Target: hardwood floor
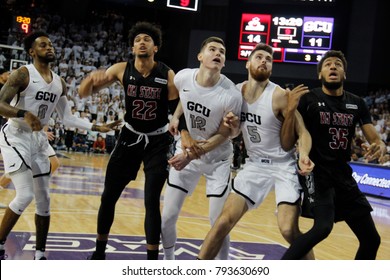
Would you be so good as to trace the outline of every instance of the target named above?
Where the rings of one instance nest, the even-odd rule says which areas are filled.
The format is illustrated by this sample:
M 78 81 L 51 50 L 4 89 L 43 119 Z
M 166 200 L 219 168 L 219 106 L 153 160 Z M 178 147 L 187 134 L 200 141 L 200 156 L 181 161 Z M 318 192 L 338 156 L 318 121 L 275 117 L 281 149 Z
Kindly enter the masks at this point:
M 47 249 L 50 259 L 84 259 L 93 250 L 96 231 L 96 219 L 100 201 L 108 155 L 94 155 L 64 152 L 59 154 L 61 166 L 51 179 L 51 224 Z M 274 193 L 272 192 L 258 209 L 248 212 L 237 225 L 231 233 L 232 246 L 231 251 L 231 259 L 279 259 L 287 246 L 279 231 L 276 223 Z M 107 258 L 118 259 L 145 259 L 143 222 L 144 216 L 143 187 L 144 179 L 142 168 L 136 180 L 130 183 L 123 193 L 116 207 L 116 216 L 111 232 Z M 178 242 L 176 250 L 177 259 L 194 259 L 205 236 L 210 228 L 208 218 L 208 203 L 205 193 L 204 179 L 202 177 L 194 194 L 186 200 L 178 222 Z M 6 251 L 9 259 L 32 259 L 35 244 L 34 203 L 32 203 L 18 221 L 6 243 Z M 343 223 L 336 223 L 330 236 L 314 248 L 316 259 L 325 260 L 344 260 L 353 259 L 358 243 L 350 229 Z M 377 256 L 378 260 L 390 260 L 390 200 L 368 197 L 374 209 L 373 214 L 376 224 L 382 238 L 382 242 Z M 0 193 L 0 202 L 7 203 L 13 199 L 15 191 L 12 184 Z M 301 228 L 304 232 L 311 227 L 312 220 L 301 218 L 300 223 Z M 0 171 L 2 171 L 2 161 L 0 161 Z M 1 218 L 4 212 L 2 208 L 0 214 Z

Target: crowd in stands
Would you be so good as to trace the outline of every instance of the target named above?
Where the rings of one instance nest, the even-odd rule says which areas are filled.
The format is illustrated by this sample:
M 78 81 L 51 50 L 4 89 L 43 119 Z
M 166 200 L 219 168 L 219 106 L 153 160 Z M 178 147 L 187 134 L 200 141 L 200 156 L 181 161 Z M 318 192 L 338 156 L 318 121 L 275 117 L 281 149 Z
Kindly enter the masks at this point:
M 356 134 L 352 148 L 352 160 L 360 162 L 380 164 L 386 166 L 390 166 L 390 104 L 390 89 L 380 89 L 376 91 L 371 91 L 364 99 L 369 108 L 372 118 L 373 124 L 381 138 L 385 143 L 387 147 L 387 154 L 379 159 L 372 162 L 368 162 L 364 157 L 364 151 L 362 148 L 362 144 L 367 143 L 367 141 L 364 137 L 360 128 L 361 127 L 356 127 Z
M 92 71 L 101 68 L 107 68 L 116 62 L 128 60 L 130 53 L 127 40 L 123 34 L 123 17 L 110 11 L 100 15 L 96 13 L 89 24 L 78 24 L 74 22 L 69 22 L 60 16 L 47 13 L 43 16 L 37 16 L 33 24 L 33 30 L 42 30 L 48 33 L 55 49 L 57 60 L 52 65 L 52 70 L 61 76 L 66 81 L 68 101 L 73 114 L 97 124 L 109 123 L 115 120 L 123 120 L 125 111 L 124 104 L 124 92 L 120 84 L 116 83 L 84 99 L 80 98 L 78 94 L 78 88 L 81 80 Z M 55 149 L 68 151 L 83 152 L 111 153 L 116 141 L 116 132 L 100 133 L 65 127 L 55 111 L 50 121 L 48 130 L 55 134 L 55 140 L 49 142 Z M 22 47 L 23 35 L 10 29 L 7 44 L 17 47 Z M 29 57 L 24 50 L 15 49 L 10 52 L 10 59 L 29 61 Z M 4 65 L 3 59 L 0 64 Z M 100 144 L 103 139 L 104 145 Z M 0 57 L 4 56 L 2 51 Z
M 33 30 L 45 30 L 50 36 L 56 50 L 57 60 L 52 66 L 53 71 L 59 74 L 66 81 L 68 102 L 74 114 L 97 124 L 108 123 L 118 119 L 122 121 L 125 113 L 124 100 L 124 91 L 119 83 L 114 84 L 85 99 L 81 99 L 78 94 L 78 87 L 82 79 L 92 71 L 99 68 L 107 68 L 116 62 L 128 60 L 131 54 L 125 34 L 124 25 L 124 17 L 110 11 L 100 15 L 96 13 L 90 20 L 88 24 L 69 22 L 60 16 L 47 13 L 43 16 L 38 16 L 33 23 Z M 104 153 L 110 153 L 115 145 L 116 135 L 114 131 L 106 134 L 93 132 L 89 132 L 67 127 L 62 124 L 56 113 L 53 113 L 49 129 L 54 132 L 56 139 L 50 142 L 56 150 Z M 369 162 L 390 166 L 390 115 L 389 111 L 390 95 L 390 89 L 380 89 L 371 92 L 364 98 L 371 112 L 374 124 L 383 141 L 386 143 L 388 152 L 385 156 L 374 162 Z M 359 127 L 357 127 L 355 140 L 352 146 L 352 161 L 366 162 L 361 144 L 366 142 Z M 20 47 L 22 46 L 23 35 L 10 30 L 7 44 Z M 11 58 L 28 61 L 29 58 L 25 51 L 14 49 L 11 53 Z M 0 50 L 0 68 L 5 64 L 5 57 Z

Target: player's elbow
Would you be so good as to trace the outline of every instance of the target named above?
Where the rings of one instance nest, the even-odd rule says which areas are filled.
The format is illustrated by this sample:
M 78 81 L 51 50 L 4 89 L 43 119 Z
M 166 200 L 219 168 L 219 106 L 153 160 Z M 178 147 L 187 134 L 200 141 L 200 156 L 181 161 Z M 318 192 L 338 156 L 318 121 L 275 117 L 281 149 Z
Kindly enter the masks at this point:
M 285 140 L 282 136 L 281 142 L 281 146 L 284 151 L 289 151 L 294 148 L 296 143 L 298 139 L 298 138 L 295 134 L 294 137 L 285 138 Z
M 288 151 L 289 151 L 295 147 L 295 142 L 290 142 L 292 143 L 281 143 L 281 146 L 283 150 L 287 152 Z

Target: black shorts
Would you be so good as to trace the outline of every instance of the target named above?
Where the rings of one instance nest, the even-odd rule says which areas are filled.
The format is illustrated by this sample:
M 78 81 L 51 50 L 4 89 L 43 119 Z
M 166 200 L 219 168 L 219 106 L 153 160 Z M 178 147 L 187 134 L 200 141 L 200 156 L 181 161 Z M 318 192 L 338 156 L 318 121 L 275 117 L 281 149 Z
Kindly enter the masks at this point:
M 123 127 L 118 139 L 117 143 L 111 155 L 107 166 L 106 175 L 106 181 L 113 181 L 118 184 L 126 184 L 131 180 L 135 180 L 142 163 L 143 163 L 145 174 L 151 173 L 167 177 L 169 168 L 168 157 L 169 149 L 173 142 L 173 138 L 169 132 L 160 135 L 152 136 L 148 136 L 149 142 L 145 148 L 145 138 L 144 138 L 136 144 L 140 134 L 133 133 L 125 127 Z
M 335 222 L 342 221 L 351 218 L 357 217 L 370 212 L 373 210 L 366 197 L 360 190 L 356 182 L 352 176 L 352 171 L 347 168 L 337 169 L 339 170 L 329 173 L 329 167 L 327 172 L 321 172 L 321 169 L 316 168 L 311 175 L 305 177 L 299 176 L 300 182 L 304 191 L 304 198 L 302 204 L 302 216 L 306 217 L 313 218 L 312 208 L 319 205 L 331 205 L 335 210 Z

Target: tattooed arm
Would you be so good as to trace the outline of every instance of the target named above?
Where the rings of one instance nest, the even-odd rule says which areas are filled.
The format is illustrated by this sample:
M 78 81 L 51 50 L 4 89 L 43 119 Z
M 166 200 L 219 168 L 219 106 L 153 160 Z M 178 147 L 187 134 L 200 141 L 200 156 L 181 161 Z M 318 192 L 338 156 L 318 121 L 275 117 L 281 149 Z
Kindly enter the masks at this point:
M 10 103 L 15 96 L 22 91 L 28 86 L 29 82 L 29 75 L 28 71 L 26 67 L 20 67 L 20 68 L 12 72 L 9 77 L 6 83 L 2 88 L 0 92 L 0 115 L 9 118 L 24 117 L 25 121 L 29 124 L 33 131 L 38 131 L 42 129 L 42 126 L 39 119 L 33 114 L 28 111 L 11 106 Z
M 27 68 L 22 67 L 17 70 L 11 73 L 7 81 L 2 88 L 0 92 L 0 114 L 5 117 L 17 117 L 17 111 L 20 109 L 10 106 L 10 103 L 15 96 L 15 95 L 24 90 L 27 86 L 29 82 L 29 76 Z

